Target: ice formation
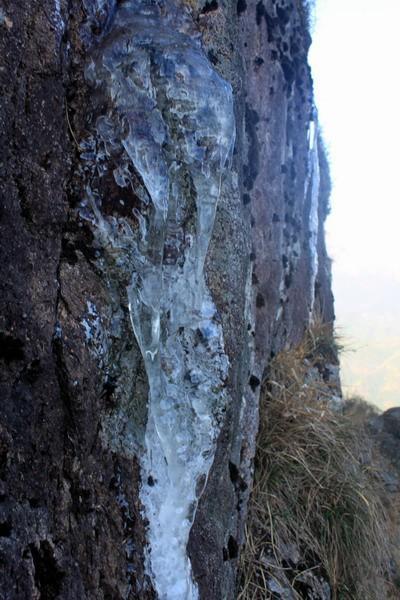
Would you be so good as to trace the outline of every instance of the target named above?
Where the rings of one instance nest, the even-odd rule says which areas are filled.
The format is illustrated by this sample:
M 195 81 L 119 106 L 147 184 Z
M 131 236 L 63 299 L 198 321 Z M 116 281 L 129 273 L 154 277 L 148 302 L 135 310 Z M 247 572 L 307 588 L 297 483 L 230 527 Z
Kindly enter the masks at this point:
M 167 600 L 190 600 L 197 597 L 186 547 L 198 500 L 204 488 L 212 461 L 225 403 L 224 385 L 228 368 L 218 316 L 204 278 L 204 264 L 213 227 L 223 171 L 232 152 L 235 130 L 231 87 L 213 69 L 203 52 L 182 7 L 176 8 L 171 4 L 165 14 L 162 5 L 137 1 L 123 3 L 117 10 L 110 31 L 87 68 L 87 79 L 106 96 L 108 111 L 96 120 L 97 138 L 106 156 L 124 155 L 114 173 L 115 182 L 123 188 L 131 184 L 129 161 L 140 176 L 148 195 L 148 205 L 132 211 L 138 227 L 133 229 L 125 219 L 105 217 L 101 210 L 101 202 L 88 191 L 99 238 L 113 254 L 117 263 L 131 266 L 130 280 L 127 291 L 132 326 L 144 359 L 150 389 L 145 451 L 142 460 L 143 481 L 141 496 L 148 521 L 149 567 L 159 598 Z
M 61 0 L 55 0 L 54 13 L 54 17 L 53 17 L 56 30 L 59 36 L 63 33 L 65 25 L 63 19 L 61 9 Z
M 309 243 L 311 274 L 310 280 L 311 300 L 310 314 L 312 314 L 314 306 L 315 285 L 318 269 L 318 250 L 317 246 L 318 242 L 319 214 L 318 216 L 320 184 L 319 155 L 318 142 L 318 124 L 315 116 L 315 121 L 310 121 L 309 134 L 309 146 L 308 169 L 308 176 L 306 180 L 306 199 L 309 194 L 310 209 L 309 207 Z

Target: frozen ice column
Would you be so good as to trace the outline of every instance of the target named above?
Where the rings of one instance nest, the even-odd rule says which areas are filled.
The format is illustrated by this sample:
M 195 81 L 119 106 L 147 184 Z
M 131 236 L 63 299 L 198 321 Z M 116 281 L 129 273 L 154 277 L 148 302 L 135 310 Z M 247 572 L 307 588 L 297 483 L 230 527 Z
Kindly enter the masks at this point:
M 213 228 L 222 175 L 232 152 L 235 134 L 231 87 L 213 69 L 202 50 L 198 38 L 192 35 L 182 7 L 171 20 L 161 15 L 174 15 L 172 2 L 166 10 L 138 2 L 126 2 L 118 10 L 109 35 L 88 69 L 88 77 L 106 93 L 109 109 L 97 122 L 98 135 L 111 155 L 119 144 L 142 179 L 151 201 L 145 217 L 136 211 L 139 227 L 131 233 L 128 252 L 133 264 L 128 296 L 132 326 L 144 358 L 150 391 L 145 453 L 142 459 L 142 499 L 148 521 L 149 566 L 159 598 L 169 600 L 189 600 L 197 597 L 186 548 L 199 497 L 204 487 L 212 463 L 226 399 L 224 388 L 228 368 L 221 328 L 211 296 L 204 279 L 204 264 Z M 117 184 L 126 185 L 122 163 L 114 175 Z
M 317 116 L 316 113 L 310 123 L 308 134 L 309 138 L 308 171 L 305 187 L 305 197 L 309 197 L 309 246 L 311 270 L 310 279 L 310 316 L 313 312 L 315 292 L 315 283 L 318 271 L 318 238 L 319 218 L 318 213 L 320 186 L 319 153 L 319 130 Z

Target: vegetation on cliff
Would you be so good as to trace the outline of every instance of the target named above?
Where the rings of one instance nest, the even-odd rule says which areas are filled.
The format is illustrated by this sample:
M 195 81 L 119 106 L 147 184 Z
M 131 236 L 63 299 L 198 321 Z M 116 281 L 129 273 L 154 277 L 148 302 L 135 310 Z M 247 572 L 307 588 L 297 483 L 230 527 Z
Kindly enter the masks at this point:
M 378 481 L 371 459 L 371 448 L 364 429 L 339 407 L 335 399 L 336 390 L 326 370 L 336 360 L 338 345 L 329 326 L 317 324 L 307 332 L 303 340 L 296 348 L 280 353 L 273 360 L 264 383 L 260 404 L 260 425 L 256 453 L 254 486 L 249 508 L 245 547 L 242 555 L 239 599 L 289 598 L 380 599 L 388 597 L 387 586 L 389 560 L 387 519 L 378 491 Z

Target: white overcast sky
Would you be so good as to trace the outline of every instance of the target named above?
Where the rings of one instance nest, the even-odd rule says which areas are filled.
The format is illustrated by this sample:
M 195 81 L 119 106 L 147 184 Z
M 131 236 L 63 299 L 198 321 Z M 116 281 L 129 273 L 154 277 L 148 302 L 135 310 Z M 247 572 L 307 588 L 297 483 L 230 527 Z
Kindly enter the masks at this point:
M 334 288 L 336 302 L 337 325 L 351 347 L 358 352 L 347 352 L 342 359 L 345 392 L 360 392 L 369 400 L 383 407 L 400 404 L 400 83 L 400 0 L 316 0 L 316 14 L 310 58 L 312 67 L 319 115 L 330 157 L 333 188 L 331 201 L 332 212 L 327 222 L 328 245 L 333 260 Z

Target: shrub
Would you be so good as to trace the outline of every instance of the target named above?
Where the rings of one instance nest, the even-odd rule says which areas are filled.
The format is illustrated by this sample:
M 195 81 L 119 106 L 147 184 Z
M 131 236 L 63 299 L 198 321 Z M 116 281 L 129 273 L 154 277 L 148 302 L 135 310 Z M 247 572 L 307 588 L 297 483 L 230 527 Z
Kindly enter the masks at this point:
M 255 461 L 254 486 L 250 502 L 245 544 L 241 558 L 239 599 L 252 600 L 290 596 L 276 596 L 272 590 L 289 589 L 293 598 L 324 597 L 322 586 L 329 584 L 332 599 L 381 600 L 386 597 L 385 577 L 388 571 L 388 537 L 385 513 L 379 497 L 373 470 L 365 457 L 370 455 L 365 429 L 355 426 L 350 418 L 330 408 L 331 386 L 315 373 L 315 364 L 337 357 L 338 344 L 329 328 L 318 323 L 305 334 L 303 342 L 296 349 L 283 352 L 273 360 L 261 394 L 260 405 L 260 423 Z M 310 588 L 318 595 L 308 596 Z

